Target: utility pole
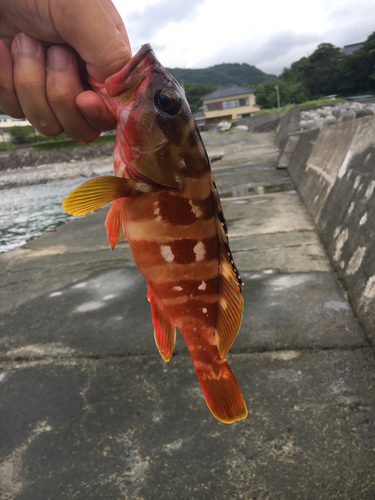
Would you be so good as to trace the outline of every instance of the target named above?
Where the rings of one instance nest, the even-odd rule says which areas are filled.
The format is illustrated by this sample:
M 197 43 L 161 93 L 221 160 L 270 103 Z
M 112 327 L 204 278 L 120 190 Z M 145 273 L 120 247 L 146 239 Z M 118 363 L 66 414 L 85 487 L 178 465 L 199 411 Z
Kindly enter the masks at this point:
M 275 88 L 277 92 L 277 96 L 278 110 L 278 116 L 280 119 L 280 103 L 279 86 L 277 85 L 273 88 Z

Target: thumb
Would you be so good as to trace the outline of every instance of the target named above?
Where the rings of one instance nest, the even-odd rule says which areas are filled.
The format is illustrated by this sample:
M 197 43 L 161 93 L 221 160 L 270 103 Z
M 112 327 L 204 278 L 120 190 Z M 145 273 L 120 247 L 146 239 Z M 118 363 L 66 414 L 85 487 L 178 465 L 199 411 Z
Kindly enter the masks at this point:
M 92 0 L 88 5 L 87 0 L 67 0 L 63 2 L 59 2 L 60 8 L 53 17 L 56 28 L 62 38 L 75 49 L 86 64 L 87 72 L 96 80 L 102 83 L 109 76 L 120 70 L 130 59 L 132 55 L 126 29 L 120 16 L 111 0 Z

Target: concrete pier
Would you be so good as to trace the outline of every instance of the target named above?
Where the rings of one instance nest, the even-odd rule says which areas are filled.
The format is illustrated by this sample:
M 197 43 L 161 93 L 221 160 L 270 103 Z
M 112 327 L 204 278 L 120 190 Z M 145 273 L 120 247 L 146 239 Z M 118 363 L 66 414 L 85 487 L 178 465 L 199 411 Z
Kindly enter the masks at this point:
M 183 339 L 179 335 L 174 355 L 168 364 L 163 362 L 155 346 L 146 284 L 135 266 L 127 243 L 122 239 L 114 251 L 107 245 L 104 224 L 107 208 L 68 223 L 14 251 L 0 255 L 0 500 L 124 499 L 129 500 L 373 500 L 375 496 L 375 366 L 371 344 L 356 318 L 321 244 L 314 223 L 285 170 L 276 170 L 279 153 L 273 147 L 273 134 L 245 134 L 237 136 L 222 158 L 212 165 L 229 230 L 231 249 L 245 285 L 244 291 L 245 309 L 242 327 L 227 357 L 245 398 L 249 412 L 247 419 L 229 426 L 216 421 L 207 408 Z M 206 135 L 209 150 L 222 150 L 221 136 Z

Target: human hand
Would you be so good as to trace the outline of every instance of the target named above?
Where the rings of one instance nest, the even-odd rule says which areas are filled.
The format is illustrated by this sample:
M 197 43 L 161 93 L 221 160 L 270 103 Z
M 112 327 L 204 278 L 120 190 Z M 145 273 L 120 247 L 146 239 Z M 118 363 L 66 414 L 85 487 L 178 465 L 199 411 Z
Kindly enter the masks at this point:
M 99 96 L 92 91 L 86 82 L 86 70 L 97 82 L 103 82 L 106 78 L 122 68 L 131 57 L 131 51 L 125 27 L 111 0 L 0 0 L 0 108 L 6 113 L 16 118 L 26 117 L 35 128 L 44 135 L 54 136 L 66 131 L 69 136 L 80 143 L 90 142 L 96 139 L 102 131 L 115 128 L 116 122 Z

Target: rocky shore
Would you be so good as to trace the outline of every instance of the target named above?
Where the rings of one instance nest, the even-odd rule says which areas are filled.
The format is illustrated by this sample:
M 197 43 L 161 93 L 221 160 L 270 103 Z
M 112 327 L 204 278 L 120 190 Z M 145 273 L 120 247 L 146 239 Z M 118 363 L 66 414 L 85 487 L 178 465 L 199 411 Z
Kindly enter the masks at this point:
M 113 141 L 105 144 L 89 144 L 84 146 L 71 148 L 57 149 L 50 151 L 36 151 L 29 146 L 18 147 L 14 152 L 4 148 L 0 150 L 0 172 L 29 166 L 33 167 L 41 165 L 50 165 L 55 163 L 85 161 L 93 158 L 108 157 L 112 156 L 114 144 Z
M 333 106 L 325 106 L 321 108 L 303 111 L 299 114 L 301 118 L 300 123 L 300 129 L 305 130 L 320 129 L 325 126 L 366 116 L 375 115 L 375 103 L 346 102 L 342 103 L 338 103 Z

